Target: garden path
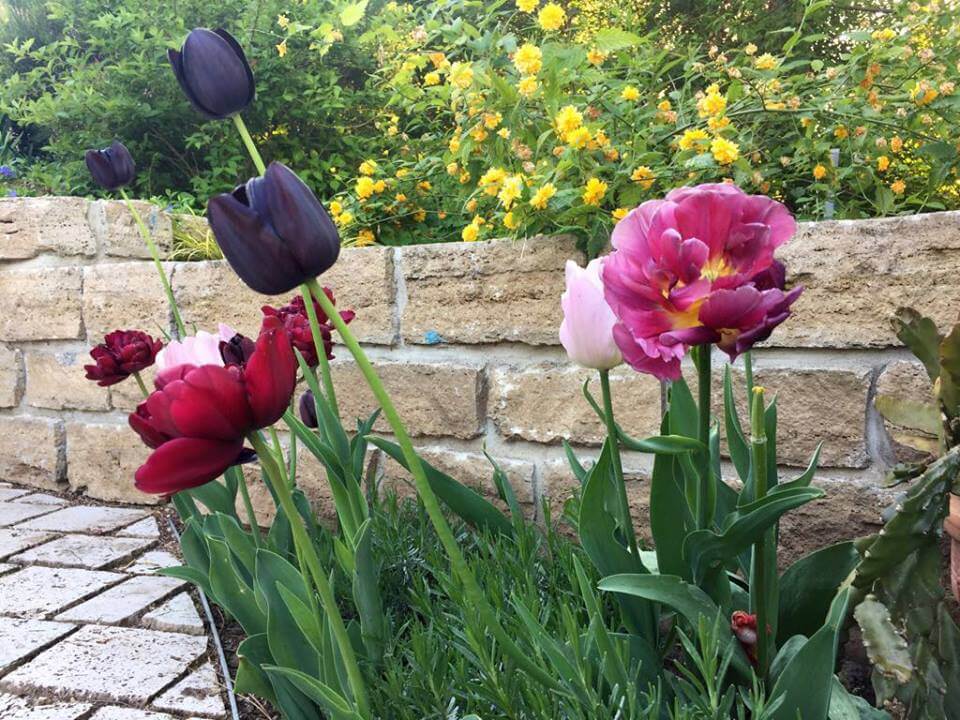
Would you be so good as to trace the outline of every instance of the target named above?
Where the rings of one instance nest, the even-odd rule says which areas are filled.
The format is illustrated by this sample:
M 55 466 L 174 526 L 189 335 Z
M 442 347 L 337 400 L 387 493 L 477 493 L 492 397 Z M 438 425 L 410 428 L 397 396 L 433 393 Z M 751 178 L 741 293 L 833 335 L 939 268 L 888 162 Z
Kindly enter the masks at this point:
M 180 564 L 176 557 L 163 548 L 157 513 L 150 509 L 76 503 L 61 497 L 0 482 L 0 720 L 194 720 L 227 718 L 227 714 L 207 632 L 186 582 L 154 574 L 158 568 Z

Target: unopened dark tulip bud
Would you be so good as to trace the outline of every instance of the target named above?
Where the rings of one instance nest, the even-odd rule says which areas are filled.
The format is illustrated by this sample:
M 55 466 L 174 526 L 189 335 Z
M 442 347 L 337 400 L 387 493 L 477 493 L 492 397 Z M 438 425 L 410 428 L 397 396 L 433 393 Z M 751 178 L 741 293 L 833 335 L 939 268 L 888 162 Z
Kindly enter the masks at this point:
M 219 344 L 220 353 L 225 365 L 236 365 L 243 368 L 255 349 L 255 342 L 251 339 L 239 333 L 226 342 L 222 341 Z
M 109 148 L 98 150 L 87 150 L 85 154 L 86 165 L 94 181 L 104 189 L 112 191 L 131 183 L 135 176 L 135 164 L 131 155 L 125 146 L 118 141 L 114 140 Z
M 300 417 L 303 423 L 311 428 L 318 428 L 318 421 L 314 396 L 311 390 L 307 390 L 301 395 L 298 408 Z
M 288 168 L 279 162 L 272 162 L 262 177 L 253 178 L 232 192 L 218 195 L 208 202 L 208 220 L 218 244 L 232 268 L 247 285 L 259 293 L 273 295 L 285 293 L 325 272 L 336 262 L 340 249 L 340 239 L 336 228 L 323 206 L 308 187 Z
M 237 41 L 224 29 L 211 30 L 204 28 L 196 28 L 189 33 L 180 51 L 168 50 L 168 58 L 180 86 L 193 106 L 208 118 L 221 119 L 239 113 L 255 98 L 255 85 L 253 75 L 244 53 Z

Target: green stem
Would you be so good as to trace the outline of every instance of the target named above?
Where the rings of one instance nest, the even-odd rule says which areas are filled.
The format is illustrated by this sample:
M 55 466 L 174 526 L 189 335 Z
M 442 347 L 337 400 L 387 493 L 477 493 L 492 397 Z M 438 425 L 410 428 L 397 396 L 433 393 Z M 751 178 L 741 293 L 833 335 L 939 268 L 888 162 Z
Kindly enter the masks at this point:
M 757 619 L 757 655 L 759 675 L 761 679 L 765 679 L 769 669 L 771 642 L 768 630 L 772 620 L 770 613 L 773 609 L 768 607 L 769 583 L 775 579 L 768 577 L 769 553 L 775 551 L 775 532 L 771 528 L 753 547 L 753 571 L 750 585 L 751 605 Z M 761 500 L 767 493 L 767 442 L 764 419 L 764 392 L 763 388 L 753 386 L 750 399 L 751 409 L 751 435 L 752 467 L 754 483 L 754 500 Z
M 559 682 L 528 658 L 520 649 L 502 626 L 470 569 L 444 516 L 438 499 L 428 481 L 422 464 L 414 449 L 409 435 L 393 403 L 363 350 L 347 325 L 338 314 L 334 305 L 318 285 L 315 279 L 306 283 L 322 308 L 336 328 L 343 342 L 350 351 L 380 405 L 384 415 L 393 430 L 426 511 L 449 558 L 454 571 L 464 588 L 466 596 L 465 606 L 478 614 L 488 629 L 504 650 L 521 668 L 542 684 L 553 690 L 560 690 Z
M 145 242 L 161 281 L 165 293 L 172 312 L 179 340 L 187 335 L 171 285 L 162 265 L 156 245 L 149 230 L 124 189 L 120 188 L 120 194 L 139 229 L 141 235 Z
M 139 372 L 136 371 L 132 373 L 145 399 L 150 393 L 143 380 Z
M 265 173 L 266 167 L 262 158 L 242 118 L 239 114 L 234 114 L 232 118 L 235 126 L 256 168 L 261 175 Z
M 258 523 L 249 492 L 246 479 L 240 466 L 235 466 L 230 469 L 235 471 L 237 475 L 238 483 L 247 519 L 254 541 L 254 543 L 257 548 L 261 547 L 262 540 L 259 523 Z
M 754 380 L 752 360 L 752 351 L 748 351 L 743 355 L 744 359 L 744 371 L 747 394 L 747 410 L 748 418 L 752 418 L 752 409 L 753 404 L 751 399 L 751 395 L 754 384 Z
M 712 343 L 699 346 L 698 359 L 698 439 L 703 445 L 705 449 L 701 454 L 702 460 L 699 474 L 700 484 L 698 489 L 696 507 L 697 521 L 697 527 L 701 529 L 707 528 L 710 521 L 711 510 L 709 506 L 708 498 L 712 497 L 710 490 L 710 483 L 712 482 L 710 462 L 710 415 L 712 370 L 711 363 Z
M 310 326 L 325 393 L 335 416 L 339 418 L 339 410 L 329 362 L 320 329 L 315 307 L 311 299 L 311 291 L 307 284 L 300 286 Z
M 629 549 L 635 558 L 639 558 L 636 536 L 630 512 L 629 502 L 626 491 L 621 455 L 619 434 L 615 422 L 609 378 L 609 370 L 604 369 L 599 371 L 604 411 L 608 437 L 611 447 L 612 458 L 620 500 L 622 515 L 621 521 L 627 538 Z
M 298 553 L 306 564 L 309 575 L 315 587 L 339 648 L 359 714 L 366 719 L 370 716 L 369 703 L 363 679 L 354 650 L 341 615 L 330 583 L 322 568 L 315 547 L 305 528 L 294 503 L 291 489 L 269 446 L 258 433 L 249 433 L 248 438 L 257 454 L 261 466 L 273 482 L 280 505 L 288 519 Z

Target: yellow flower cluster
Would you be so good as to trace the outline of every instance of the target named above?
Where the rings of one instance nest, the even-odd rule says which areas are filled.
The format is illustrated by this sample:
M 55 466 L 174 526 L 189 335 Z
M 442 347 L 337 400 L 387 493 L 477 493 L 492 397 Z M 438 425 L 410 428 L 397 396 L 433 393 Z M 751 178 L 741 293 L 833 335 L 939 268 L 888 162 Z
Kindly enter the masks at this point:
M 461 89 L 467 89 L 472 85 L 474 77 L 474 73 L 470 63 L 456 62 L 451 65 L 450 70 L 449 79 L 452 84 Z
M 583 191 L 582 198 L 584 203 L 590 205 L 599 205 L 605 196 L 608 189 L 607 183 L 595 177 L 592 177 L 588 179 Z
M 555 31 L 560 29 L 566 24 L 566 14 L 562 6 L 552 2 L 545 5 L 540 11 L 538 15 L 538 23 L 543 30 L 550 31 Z
M 524 43 L 514 54 L 513 62 L 518 71 L 523 75 L 535 75 L 540 72 L 542 65 L 542 53 L 539 47 L 531 43 Z
M 727 100 L 721 92 L 718 84 L 712 84 L 707 88 L 706 92 L 697 102 L 698 113 L 701 118 L 720 116 L 726 110 Z
M 556 188 L 554 184 L 547 182 L 535 191 L 530 201 L 530 205 L 536 209 L 541 210 L 545 209 L 548 205 L 549 201 L 556 193 Z

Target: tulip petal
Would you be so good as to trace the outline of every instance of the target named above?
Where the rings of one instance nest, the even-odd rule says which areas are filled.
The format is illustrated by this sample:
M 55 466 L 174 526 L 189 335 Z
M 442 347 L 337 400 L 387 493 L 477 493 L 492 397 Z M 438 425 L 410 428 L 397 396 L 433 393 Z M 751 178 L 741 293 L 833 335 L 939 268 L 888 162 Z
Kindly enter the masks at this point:
M 243 438 L 225 441 L 191 438 L 175 438 L 165 443 L 153 451 L 145 463 L 135 472 L 135 486 L 144 493 L 168 495 L 202 485 L 215 479 L 231 466 L 236 463 L 243 449 Z
M 636 370 L 640 372 L 651 374 L 662 380 L 678 380 L 681 376 L 681 369 L 679 356 L 666 360 L 659 357 L 652 357 L 645 352 L 641 345 L 636 342 L 625 325 L 619 324 L 613 328 L 613 334 L 615 341 L 623 356 L 624 361 Z
M 196 28 L 189 34 L 182 48 L 180 60 L 180 69 L 183 79 L 181 84 L 189 88 L 188 97 L 199 110 L 211 118 L 225 118 L 243 109 L 250 101 L 252 76 L 243 54 L 237 55 L 232 44 L 219 34 L 205 28 Z
M 207 365 L 188 372 L 182 381 L 171 383 L 164 388 L 163 393 L 171 398 L 169 413 L 178 435 L 226 441 L 244 435 L 251 427 L 251 415 L 240 374 L 237 369 Z
M 279 319 L 275 317 L 266 317 L 254 351 L 243 370 L 243 377 L 254 426 L 258 428 L 266 427 L 277 421 L 289 406 L 295 388 L 297 364 L 290 341 Z

